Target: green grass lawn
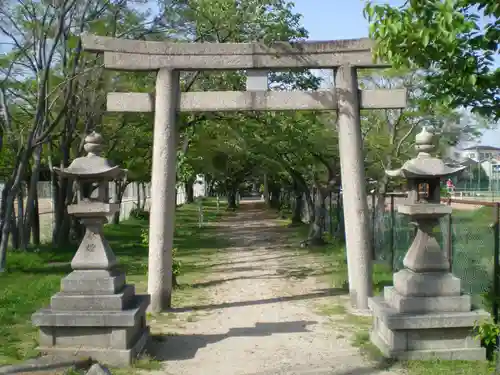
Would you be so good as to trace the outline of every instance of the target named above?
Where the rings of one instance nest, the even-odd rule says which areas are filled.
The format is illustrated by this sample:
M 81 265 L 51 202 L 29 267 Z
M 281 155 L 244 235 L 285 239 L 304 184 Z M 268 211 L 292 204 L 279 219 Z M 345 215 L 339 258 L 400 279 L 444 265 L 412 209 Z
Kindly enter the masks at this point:
M 15 363 L 37 355 L 37 329 L 31 325 L 31 314 L 41 307 L 48 305 L 51 296 L 59 290 L 61 278 L 71 272 L 69 263 L 77 248 L 55 249 L 48 246 L 44 246 L 28 252 L 9 252 L 7 272 L 0 274 L 0 365 Z M 201 293 L 188 286 L 208 270 L 202 265 L 204 260 L 213 259 L 219 249 L 226 245 L 222 239 L 216 237 L 215 232 L 211 227 L 198 228 L 198 204 L 181 205 L 176 212 L 176 227 L 174 244 L 178 251 L 178 256 L 182 263 L 182 273 L 179 279 L 181 287 L 173 293 L 173 305 L 197 302 L 196 298 L 202 298 Z M 143 220 L 128 219 L 117 225 L 107 225 L 105 229 L 106 237 L 126 272 L 128 281 L 136 284 L 138 292 L 146 291 L 147 279 L 148 247 L 141 243 L 141 231 L 148 228 L 148 222 Z M 203 200 L 204 223 L 216 220 L 222 211 L 218 214 L 215 201 Z
M 323 308 L 318 312 L 325 315 L 337 316 L 344 315 L 344 321 L 351 327 L 352 343 L 368 356 L 380 363 L 382 367 L 396 366 L 404 369 L 408 375 L 439 375 L 443 374 L 482 375 L 488 375 L 492 373 L 493 364 L 488 362 L 448 361 L 435 360 L 431 361 L 409 361 L 395 363 L 389 360 L 384 359 L 378 349 L 372 345 L 369 339 L 369 332 L 371 325 L 371 319 L 349 315 L 343 306 L 334 306 Z M 309 247 L 301 250 L 321 254 L 325 259 L 322 267 L 329 273 L 329 280 L 333 288 L 345 288 L 347 284 L 347 262 L 344 244 L 334 239 L 329 239 L 329 244 L 319 247 Z M 455 236 L 466 236 L 463 232 L 465 227 L 475 228 L 480 234 L 491 222 L 492 214 L 491 209 L 486 207 L 477 211 L 459 212 L 454 212 L 455 222 Z M 388 263 L 383 263 L 374 264 L 373 274 L 374 294 L 380 294 L 385 286 L 392 285 L 392 272 Z M 489 244 L 486 238 L 470 236 L 467 249 L 462 251 L 465 256 L 471 253 L 477 254 L 484 257 L 489 251 Z M 299 249 L 298 244 L 307 237 L 308 224 L 292 228 L 288 237 L 294 249 Z M 289 224 L 289 220 L 280 220 L 284 226 Z

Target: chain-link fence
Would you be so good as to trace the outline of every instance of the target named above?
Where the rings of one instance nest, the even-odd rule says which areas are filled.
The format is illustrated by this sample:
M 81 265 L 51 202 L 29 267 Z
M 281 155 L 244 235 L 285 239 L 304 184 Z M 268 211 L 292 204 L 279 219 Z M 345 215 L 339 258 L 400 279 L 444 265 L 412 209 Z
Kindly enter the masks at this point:
M 493 290 L 493 282 L 494 266 L 499 263 L 495 253 L 496 248 L 498 252 L 498 242 L 495 230 L 498 226 L 497 213 L 500 208 L 500 203 L 448 199 L 447 203 L 453 206 L 453 213 L 440 219 L 439 225 L 435 229 L 436 236 L 443 251 L 447 251 L 451 261 L 451 270 L 453 274 L 461 279 L 464 293 L 471 294 L 474 305 L 491 309 L 495 295 L 500 296 L 500 290 Z M 406 215 L 402 215 L 397 212 L 397 202 L 401 195 L 389 195 L 386 199 L 385 207 L 379 207 L 371 210 L 372 218 L 372 231 L 375 261 L 383 262 L 391 266 L 394 272 L 403 268 L 403 259 L 415 236 L 415 227 Z
M 323 220 L 320 221 L 321 228 L 324 233 L 337 236 L 343 234 L 344 228 L 342 197 L 341 192 L 337 191 L 330 192 L 321 205 L 316 205 L 318 199 L 320 199 L 314 186 L 311 190 L 311 196 L 313 208 L 312 208 L 307 204 L 307 200 L 305 195 L 302 196 L 301 213 L 302 222 L 309 223 L 316 214 L 320 214 L 320 212 L 313 213 L 312 210 L 323 210 L 322 215 Z M 296 200 L 290 192 L 281 193 L 280 200 L 282 210 L 290 211 L 294 212 L 295 208 Z
M 441 218 L 434 231 L 439 244 L 451 260 L 451 272 L 461 279 L 463 292 L 471 295 L 473 304 L 495 313 L 498 309 L 496 305 L 500 300 L 500 286 L 494 284 L 495 269 L 500 268 L 498 259 L 500 226 L 498 218 L 500 211 L 500 202 L 484 201 L 473 199 L 468 200 L 448 198 L 442 203 L 452 205 L 453 213 Z M 397 206 L 406 200 L 406 194 L 389 194 L 381 200 L 374 196 L 368 196 L 368 204 L 370 211 L 374 262 L 387 263 L 394 273 L 403 268 L 403 260 L 415 237 L 416 229 L 410 218 L 397 212 Z M 308 224 L 312 217 L 311 209 L 321 209 L 326 211 L 322 225 L 323 232 L 338 235 L 339 231 L 343 231 L 343 213 L 342 194 L 338 192 L 331 192 L 322 205 L 316 205 L 317 194 L 311 188 L 314 208 L 310 208 L 306 201 L 306 197 L 302 196 L 302 220 Z M 281 199 L 286 209 L 293 212 L 295 199 L 289 194 L 284 194 Z

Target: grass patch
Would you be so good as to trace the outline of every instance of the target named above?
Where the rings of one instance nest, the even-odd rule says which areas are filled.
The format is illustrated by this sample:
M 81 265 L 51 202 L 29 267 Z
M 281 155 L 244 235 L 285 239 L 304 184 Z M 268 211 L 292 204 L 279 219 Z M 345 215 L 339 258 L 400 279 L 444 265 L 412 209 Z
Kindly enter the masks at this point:
M 443 374 L 466 375 L 487 375 L 494 374 L 494 365 L 487 362 L 465 361 L 448 361 L 435 359 L 437 360 L 425 361 L 409 361 L 404 363 L 403 368 L 407 369 L 409 375 L 439 375 Z
M 287 239 L 293 250 L 304 253 L 319 254 L 325 257 L 322 263 L 322 272 L 329 274 L 331 286 L 335 288 L 348 288 L 347 262 L 347 257 L 344 243 L 335 238 L 327 238 L 327 243 L 322 246 L 309 246 L 304 248 L 300 248 L 300 242 L 307 238 L 309 227 L 306 223 L 298 226 L 287 228 Z M 373 283 L 375 296 L 381 294 L 385 286 L 392 285 L 392 272 L 388 264 L 379 263 L 373 265 Z M 277 222 L 284 227 L 288 227 L 291 221 L 288 219 L 277 219 Z M 319 273 L 317 269 L 314 273 Z
M 355 333 L 352 337 L 351 342 L 352 345 L 360 350 L 363 355 L 374 361 L 388 366 L 394 363 L 394 361 L 389 359 L 385 358 L 379 349 L 375 345 L 371 343 L 370 338 L 370 333 L 366 330 L 360 330 Z
M 76 246 L 60 249 L 55 249 L 48 245 L 26 252 L 8 251 L 7 271 L 0 275 L 0 365 L 12 364 L 37 356 L 37 329 L 31 325 L 31 314 L 49 303 L 50 297 L 60 289 L 60 279 L 72 271 L 69 264 L 76 250 Z M 217 250 L 226 246 L 226 242 L 216 237 L 215 231 L 209 226 L 198 228 L 198 204 L 185 204 L 176 210 L 176 227 L 174 245 L 178 250 L 178 255 L 182 263 L 182 274 L 179 278 L 181 287 L 173 293 L 173 305 L 180 306 L 195 302 L 203 302 L 203 290 L 197 290 L 189 286 L 210 270 L 206 261 L 216 256 Z M 139 293 L 147 290 L 148 248 L 141 243 L 141 231 L 149 226 L 146 220 L 128 219 L 117 225 L 106 225 L 105 230 L 106 237 L 127 275 L 127 281 L 135 284 Z M 215 221 L 223 211 L 218 214 L 215 201 L 209 199 L 203 201 L 204 223 Z M 160 319 L 171 319 L 173 314 L 166 313 Z M 136 366 L 142 366 L 140 360 Z
M 477 375 L 489 375 L 494 373 L 494 364 L 484 361 L 460 361 L 442 360 L 438 359 L 426 361 L 397 361 L 385 358 L 378 348 L 371 343 L 368 331 L 357 331 L 352 338 L 352 345 L 359 348 L 362 353 L 372 360 L 377 362 L 383 366 L 391 367 L 395 365 L 400 368 L 404 369 L 405 373 L 409 375 L 440 375 L 444 374 Z

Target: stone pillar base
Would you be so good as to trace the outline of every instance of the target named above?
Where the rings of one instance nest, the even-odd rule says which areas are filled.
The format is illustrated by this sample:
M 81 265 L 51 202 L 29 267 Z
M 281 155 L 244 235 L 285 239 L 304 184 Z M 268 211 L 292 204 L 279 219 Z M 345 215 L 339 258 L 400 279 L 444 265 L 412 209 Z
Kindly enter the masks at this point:
M 41 353 L 63 357 L 87 356 L 102 363 L 116 367 L 125 367 L 129 366 L 145 346 L 149 336 L 149 330 L 146 324 L 146 310 L 150 300 L 149 295 L 135 295 L 134 287 L 126 284 L 124 275 L 117 271 L 75 271 L 61 281 L 62 291 L 53 296 L 49 307 L 38 311 L 32 316 L 32 323 L 40 328 L 39 349 Z
M 149 339 L 149 329 L 145 328 L 138 337 L 138 338 L 129 349 L 122 349 L 90 347 L 73 347 L 39 346 L 38 350 L 45 355 L 53 355 L 59 358 L 74 358 L 76 352 L 78 357 L 90 357 L 94 361 L 105 364 L 112 367 L 127 367 L 133 364 L 134 361 L 144 349 Z M 58 332 L 56 331 L 53 338 L 58 338 Z
M 374 297 L 369 299 L 369 305 L 374 317 L 371 335 L 371 340 L 381 351 L 384 356 L 404 360 L 425 360 L 437 358 L 447 360 L 486 360 L 486 350 L 480 346 L 480 342 L 474 338 L 472 330 L 476 322 L 488 318 L 489 314 L 482 310 L 448 312 L 404 313 L 400 312 L 388 304 L 384 297 Z

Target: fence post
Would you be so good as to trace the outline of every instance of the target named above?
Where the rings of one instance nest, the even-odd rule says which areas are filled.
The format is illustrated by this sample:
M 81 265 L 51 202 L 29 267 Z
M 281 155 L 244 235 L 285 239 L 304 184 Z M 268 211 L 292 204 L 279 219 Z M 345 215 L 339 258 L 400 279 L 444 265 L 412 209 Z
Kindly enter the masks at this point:
M 452 215 L 451 212 L 448 216 L 448 226 L 447 231 L 448 229 L 447 238 L 447 249 L 449 264 L 449 272 L 452 273 L 453 256 L 452 229 Z M 450 196 L 449 198 L 448 196 L 448 205 L 451 206 L 452 201 Z
M 493 226 L 494 232 L 494 254 L 493 277 L 493 296 L 492 311 L 494 322 L 498 324 L 498 308 L 499 310 L 498 301 L 498 297 L 500 290 L 499 279 L 498 275 L 499 269 L 499 257 L 500 237 L 499 239 L 500 231 L 500 225 L 499 221 L 500 217 L 500 203 L 496 202 L 494 206 L 494 222 Z
M 494 233 L 494 238 L 493 281 L 493 291 L 492 312 L 494 323 L 498 325 L 498 312 L 499 308 L 498 304 L 499 284 L 499 250 L 500 240 L 499 236 L 500 232 L 500 203 L 496 202 L 494 206 L 494 221 L 493 225 Z M 496 338 L 496 349 L 495 374 L 500 374 L 500 339 L 498 335 Z
M 394 200 L 394 196 L 392 193 L 390 196 L 390 213 L 391 217 L 390 238 L 390 250 L 391 248 L 390 257 L 390 263 L 391 271 L 395 270 L 394 269 L 394 260 L 395 244 L 394 239 L 395 233 L 394 229 L 395 223 L 395 213 Z
M 333 235 L 333 231 L 334 231 L 333 227 L 332 212 L 332 206 L 333 208 L 332 199 L 333 193 L 331 190 L 329 193 L 329 209 L 328 213 L 329 223 L 329 229 L 330 235 Z
M 376 260 L 375 237 L 376 238 L 375 228 L 376 218 L 376 206 L 375 208 L 376 202 L 376 197 L 375 192 L 371 192 L 371 207 L 372 213 L 371 211 L 372 216 L 371 220 L 372 224 L 371 227 L 372 233 L 371 231 L 372 241 L 372 260 Z

